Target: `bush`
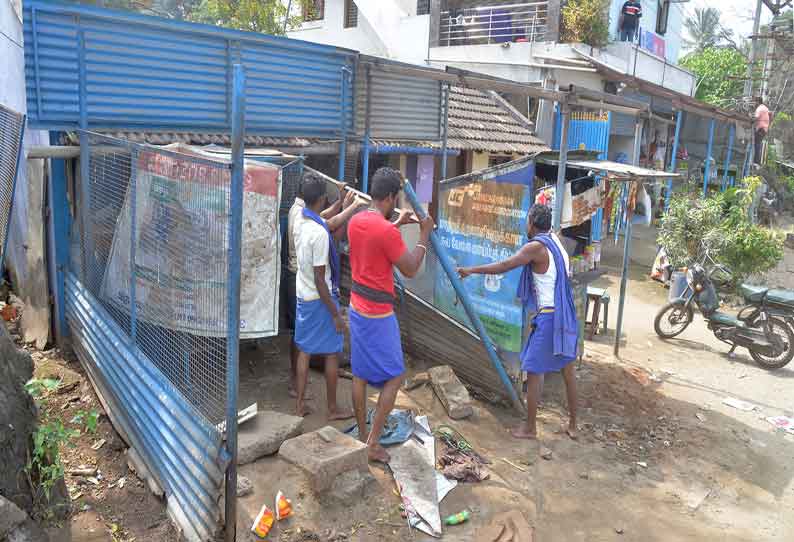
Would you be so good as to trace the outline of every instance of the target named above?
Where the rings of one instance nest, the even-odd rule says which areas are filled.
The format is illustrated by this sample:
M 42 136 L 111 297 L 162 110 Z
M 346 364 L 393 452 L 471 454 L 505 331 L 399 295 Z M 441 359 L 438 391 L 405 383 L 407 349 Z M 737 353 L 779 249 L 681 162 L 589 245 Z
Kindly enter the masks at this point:
M 761 181 L 757 176 L 743 179 L 741 188 L 732 188 L 716 196 L 705 198 L 688 194 L 677 195 L 672 198 L 668 213 L 663 218 L 658 242 L 664 249 L 674 267 L 688 266 L 700 258 L 702 242 L 708 246 L 715 261 L 728 267 L 732 272 L 735 286 L 751 275 L 765 272 L 775 267 L 783 257 L 783 238 L 775 232 L 751 223 L 748 211 L 752 206 L 753 196 Z
M 567 43 L 583 43 L 595 47 L 605 47 L 609 41 L 608 14 L 610 0 L 569 0 L 561 10 L 562 16 L 561 41 Z

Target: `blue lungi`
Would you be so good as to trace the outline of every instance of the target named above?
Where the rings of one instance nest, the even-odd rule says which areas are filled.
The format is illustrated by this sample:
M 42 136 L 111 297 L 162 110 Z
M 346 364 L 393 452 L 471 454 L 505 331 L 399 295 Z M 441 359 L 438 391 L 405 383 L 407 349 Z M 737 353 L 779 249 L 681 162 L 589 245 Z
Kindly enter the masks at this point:
M 353 375 L 364 380 L 373 387 L 380 388 L 389 380 L 401 375 L 405 372 L 404 358 L 401 343 L 399 324 L 394 314 L 382 317 L 369 317 L 358 313 L 351 307 L 349 313 L 351 360 L 351 367 Z
M 533 330 L 522 350 L 520 357 L 522 370 L 534 374 L 540 374 L 559 371 L 576 358 L 554 354 L 554 312 L 544 308 L 533 320 Z
M 295 327 L 295 343 L 301 351 L 307 354 L 333 354 L 340 353 L 343 349 L 344 338 L 342 334 L 337 332 L 331 313 L 321 299 L 310 301 L 304 301 L 298 298 L 297 301 Z M 339 306 L 338 297 L 332 296 L 338 310 Z

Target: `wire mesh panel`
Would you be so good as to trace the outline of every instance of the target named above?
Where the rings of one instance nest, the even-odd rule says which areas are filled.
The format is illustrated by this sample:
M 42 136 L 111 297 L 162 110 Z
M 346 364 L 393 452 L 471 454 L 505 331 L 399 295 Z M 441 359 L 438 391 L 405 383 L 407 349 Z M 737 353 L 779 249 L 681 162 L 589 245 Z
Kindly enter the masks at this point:
M 76 249 L 72 251 L 72 268 L 84 286 L 104 307 L 147 361 L 156 367 L 193 407 L 215 426 L 224 419 L 226 402 L 228 231 L 231 172 L 228 162 L 202 157 L 186 148 L 166 149 L 137 144 L 82 131 L 81 144 L 87 145 L 88 165 L 82 164 L 83 177 L 76 187 L 77 213 L 75 220 Z
M 3 261 L 8 234 L 16 175 L 18 169 L 25 122 L 25 116 L 0 104 L 0 266 Z

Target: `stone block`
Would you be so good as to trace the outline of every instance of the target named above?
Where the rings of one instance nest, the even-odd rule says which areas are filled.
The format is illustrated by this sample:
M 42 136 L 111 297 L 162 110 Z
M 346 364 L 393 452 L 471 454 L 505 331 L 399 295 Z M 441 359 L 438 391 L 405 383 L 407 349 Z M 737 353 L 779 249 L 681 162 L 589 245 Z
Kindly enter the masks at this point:
M 239 474 L 237 476 L 237 486 L 236 491 L 237 497 L 244 497 L 248 495 L 253 492 L 253 483 L 246 477 Z
M 255 418 L 239 426 L 238 431 L 238 465 L 248 464 L 262 457 L 275 454 L 284 441 L 301 434 L 303 425 L 303 418 L 272 411 L 260 411 Z
M 468 417 L 473 414 L 473 409 L 468 391 L 463 385 L 450 366 L 440 366 L 431 368 L 429 372 L 433 389 L 447 411 L 449 417 L 456 420 Z
M 6 536 L 27 520 L 27 514 L 12 502 L 0 495 L 0 540 L 4 540 Z
M 343 499 L 362 490 L 370 478 L 366 445 L 330 426 L 327 426 L 316 431 L 285 441 L 279 451 L 279 456 L 302 469 L 309 477 L 310 486 L 315 493 L 321 496 L 330 492 L 342 491 L 345 495 L 338 495 Z

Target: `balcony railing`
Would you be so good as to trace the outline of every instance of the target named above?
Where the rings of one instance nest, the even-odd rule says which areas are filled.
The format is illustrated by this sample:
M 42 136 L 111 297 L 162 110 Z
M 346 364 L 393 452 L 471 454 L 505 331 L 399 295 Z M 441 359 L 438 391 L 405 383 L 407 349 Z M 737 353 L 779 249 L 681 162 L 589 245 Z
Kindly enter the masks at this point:
M 545 37 L 548 12 L 548 1 L 527 2 L 453 9 L 441 12 L 439 39 L 439 46 L 473 45 L 501 43 L 543 41 Z

